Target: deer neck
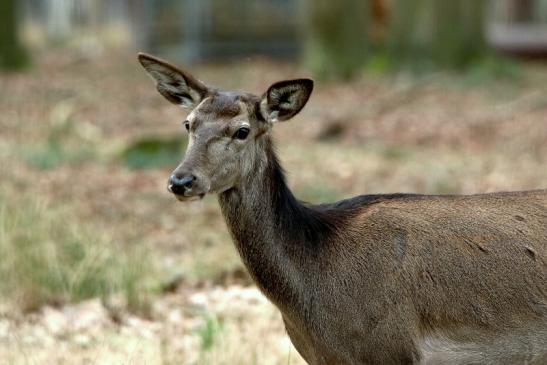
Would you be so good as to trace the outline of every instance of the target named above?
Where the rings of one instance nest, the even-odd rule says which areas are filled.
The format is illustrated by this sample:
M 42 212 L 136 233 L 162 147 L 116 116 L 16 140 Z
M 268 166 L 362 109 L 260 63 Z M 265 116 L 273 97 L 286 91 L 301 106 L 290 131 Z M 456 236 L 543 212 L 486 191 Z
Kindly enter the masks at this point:
M 219 199 L 221 209 L 240 255 L 250 274 L 261 290 L 277 305 L 296 305 L 303 299 L 305 281 L 303 277 L 304 263 L 313 245 L 306 234 L 312 227 L 309 226 L 311 221 L 310 209 L 298 202 L 286 184 L 283 172 L 278 162 L 271 140 L 266 136 L 261 142 L 258 153 L 264 153 L 263 157 L 256 160 L 253 170 L 239 186 L 220 194 Z

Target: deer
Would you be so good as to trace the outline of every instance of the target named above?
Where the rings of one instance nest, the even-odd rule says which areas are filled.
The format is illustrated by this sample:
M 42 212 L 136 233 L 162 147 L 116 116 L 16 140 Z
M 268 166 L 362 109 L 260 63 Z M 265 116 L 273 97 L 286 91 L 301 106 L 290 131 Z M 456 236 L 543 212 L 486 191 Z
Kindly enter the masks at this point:
M 181 202 L 199 200 L 207 194 L 217 194 L 221 211 L 240 257 L 255 284 L 280 312 L 287 333 L 296 349 L 309 365 L 414 364 L 547 364 L 547 190 L 504 192 L 470 195 L 383 194 L 358 196 L 336 202 L 316 205 L 299 201 L 292 193 L 277 155 L 271 131 L 276 124 L 290 120 L 301 111 L 310 97 L 315 83 L 305 78 L 275 82 L 260 96 L 245 92 L 224 90 L 207 85 L 183 69 L 151 55 L 140 52 L 137 59 L 154 81 L 158 92 L 173 104 L 191 109 L 183 124 L 188 133 L 188 144 L 184 158 L 168 178 L 168 190 Z

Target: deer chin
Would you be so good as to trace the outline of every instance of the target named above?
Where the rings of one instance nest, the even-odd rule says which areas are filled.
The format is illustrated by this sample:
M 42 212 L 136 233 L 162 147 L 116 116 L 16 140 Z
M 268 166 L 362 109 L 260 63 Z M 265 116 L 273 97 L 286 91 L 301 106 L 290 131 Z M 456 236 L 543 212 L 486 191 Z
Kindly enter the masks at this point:
M 201 194 L 189 196 L 174 194 L 177 200 L 184 202 L 193 201 L 202 200 L 206 194 L 205 193 L 201 193 Z

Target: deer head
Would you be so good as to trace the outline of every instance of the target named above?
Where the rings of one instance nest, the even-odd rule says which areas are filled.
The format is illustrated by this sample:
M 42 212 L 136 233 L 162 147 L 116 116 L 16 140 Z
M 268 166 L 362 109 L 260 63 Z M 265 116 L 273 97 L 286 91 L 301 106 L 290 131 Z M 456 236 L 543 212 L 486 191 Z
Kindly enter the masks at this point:
M 209 193 L 221 193 L 236 187 L 243 182 L 243 177 L 253 173 L 253 169 L 264 159 L 264 144 L 260 142 L 268 137 L 270 129 L 275 123 L 289 120 L 303 108 L 308 100 L 313 88 L 313 81 L 309 79 L 301 79 L 282 81 L 272 84 L 261 97 L 249 93 L 234 91 L 225 91 L 207 86 L 187 72 L 165 61 L 146 54 L 139 54 L 138 59 L 141 64 L 156 83 L 157 90 L 168 100 L 183 107 L 192 109 L 183 124 L 189 135 L 187 150 L 183 160 L 170 176 L 168 182 L 168 189 L 181 201 L 200 198 Z

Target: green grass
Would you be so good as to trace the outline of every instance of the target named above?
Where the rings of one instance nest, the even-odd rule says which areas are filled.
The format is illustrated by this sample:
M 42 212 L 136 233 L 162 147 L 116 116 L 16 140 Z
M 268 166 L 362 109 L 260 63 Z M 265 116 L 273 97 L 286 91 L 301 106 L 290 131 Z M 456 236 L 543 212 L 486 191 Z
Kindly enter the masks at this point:
M 92 159 L 94 156 L 94 150 L 88 146 L 72 146 L 61 143 L 57 140 L 50 140 L 27 148 L 23 155 L 25 160 L 29 165 L 46 170 L 55 168 L 64 164 L 74 164 L 86 161 Z
M 96 157 L 96 152 L 94 144 L 82 136 L 77 129 L 79 125 L 75 123 L 69 114 L 72 111 L 68 110 L 59 112 L 67 115 L 56 116 L 52 126 L 45 139 L 36 143 L 26 145 L 20 149 L 20 154 L 28 165 L 45 170 L 53 169 L 66 164 L 76 164 L 91 160 Z M 69 107 L 60 107 L 59 109 L 67 108 Z
M 197 329 L 197 334 L 200 339 L 201 352 L 207 352 L 211 350 L 215 344 L 220 334 L 224 329 L 224 324 L 223 319 L 214 314 L 203 314 L 204 323 Z
M 140 169 L 164 167 L 177 165 L 182 157 L 186 146 L 186 140 L 178 136 L 146 136 L 128 145 L 121 153 L 121 160 L 129 167 L 135 169 Z
M 296 195 L 300 200 L 314 204 L 329 202 L 333 202 L 341 199 L 345 196 L 342 191 L 334 186 L 325 182 L 321 182 L 320 184 L 307 184 L 303 188 L 296 191 Z
M 70 209 L 53 207 L 33 197 L 15 197 L 4 193 L 0 193 L 0 274 L 3 279 L 0 283 L 0 293 L 16 307 L 24 311 L 35 310 L 46 304 L 53 305 L 69 302 L 77 302 L 88 298 L 99 297 L 106 299 L 113 294 L 123 293 L 124 303 L 130 310 L 141 311 L 146 309 L 147 290 L 144 286 L 148 281 L 151 270 L 150 260 L 145 260 L 146 255 L 140 253 L 135 249 L 118 250 L 105 234 L 79 222 Z

